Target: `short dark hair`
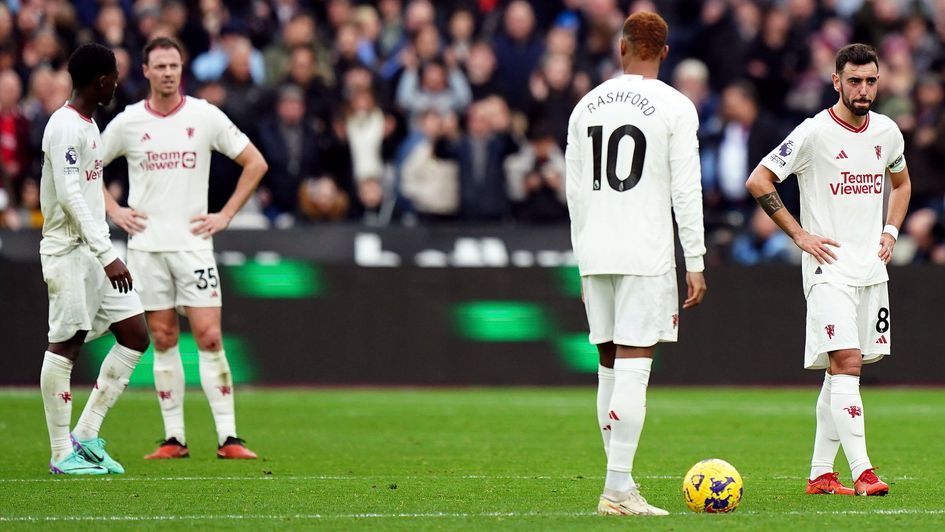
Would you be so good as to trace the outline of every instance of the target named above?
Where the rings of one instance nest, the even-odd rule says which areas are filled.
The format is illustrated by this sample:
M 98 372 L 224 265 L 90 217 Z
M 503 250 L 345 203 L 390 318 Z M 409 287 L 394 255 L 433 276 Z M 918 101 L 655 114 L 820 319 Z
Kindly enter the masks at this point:
M 854 43 L 843 47 L 837 52 L 835 61 L 836 73 L 839 75 L 848 63 L 856 66 L 874 63 L 879 69 L 879 63 L 878 56 L 874 48 L 868 45 L 859 43 Z
M 185 53 L 183 45 L 176 39 L 169 37 L 161 36 L 150 40 L 144 47 L 142 51 L 142 60 L 143 64 L 147 65 L 149 60 L 149 56 L 152 51 L 156 49 L 168 49 L 172 48 L 177 50 L 183 59 Z
M 628 17 L 623 24 L 622 37 L 631 48 L 632 52 L 642 60 L 647 61 L 659 58 L 662 51 L 666 44 L 668 32 L 668 26 L 664 19 L 658 14 L 649 12 L 638 12 Z
M 101 76 L 105 76 L 117 72 L 117 64 L 115 56 L 111 49 L 96 43 L 89 43 L 81 46 L 73 52 L 68 61 L 68 71 L 75 89 L 82 89 L 87 87 Z

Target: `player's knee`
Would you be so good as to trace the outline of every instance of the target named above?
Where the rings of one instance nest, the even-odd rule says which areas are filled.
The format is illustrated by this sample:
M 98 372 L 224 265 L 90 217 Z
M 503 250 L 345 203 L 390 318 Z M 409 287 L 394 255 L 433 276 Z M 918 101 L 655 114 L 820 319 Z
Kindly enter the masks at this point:
M 195 339 L 198 345 L 198 348 L 205 351 L 217 351 L 222 349 L 222 333 L 220 329 L 216 327 L 195 333 Z
M 143 352 L 147 350 L 150 345 L 150 340 L 146 331 L 142 331 L 141 334 L 136 334 L 120 343 L 124 346 L 138 352 Z
M 171 330 L 166 328 L 152 327 L 151 332 L 154 344 L 156 350 L 164 351 L 171 348 L 177 344 L 179 340 L 179 333 L 175 330 Z

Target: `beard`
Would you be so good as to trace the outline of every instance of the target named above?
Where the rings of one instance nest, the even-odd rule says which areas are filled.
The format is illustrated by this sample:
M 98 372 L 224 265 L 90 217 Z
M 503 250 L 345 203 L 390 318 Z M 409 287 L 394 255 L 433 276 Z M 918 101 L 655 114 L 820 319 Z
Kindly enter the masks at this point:
M 848 98 L 845 93 L 843 93 L 841 88 L 841 100 L 845 107 L 856 116 L 864 116 L 868 114 L 871 109 L 874 102 L 873 100 L 857 100 L 855 101 Z M 861 105 L 858 107 L 855 103 L 866 103 L 865 107 Z

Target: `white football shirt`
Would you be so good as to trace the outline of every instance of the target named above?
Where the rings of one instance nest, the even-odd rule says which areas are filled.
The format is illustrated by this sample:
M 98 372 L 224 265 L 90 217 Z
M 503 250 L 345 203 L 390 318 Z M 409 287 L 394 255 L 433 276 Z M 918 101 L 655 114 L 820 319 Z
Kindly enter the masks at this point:
M 146 100 L 128 106 L 108 124 L 102 136 L 105 144 L 104 165 L 123 155 L 127 159 L 129 176 L 129 206 L 147 215 L 146 229 L 129 238 L 128 249 L 157 252 L 212 249 L 212 240 L 193 235 L 191 218 L 207 213 L 211 151 L 217 151 L 234 160 L 245 148 L 250 140 L 219 109 L 206 101 L 187 96 L 183 98 L 179 106 L 165 115 L 152 110 Z
M 761 164 L 770 170 L 782 181 L 792 174 L 797 175 L 801 198 L 801 225 L 808 232 L 836 240 L 841 246 L 830 248 L 839 258 L 832 264 L 820 265 L 812 255 L 803 253 L 802 266 L 805 295 L 815 283 L 834 282 L 855 286 L 866 286 L 888 281 L 885 264 L 878 256 L 883 223 L 883 201 L 886 170 L 897 173 L 905 169 L 903 136 L 894 122 L 884 115 L 870 112 L 859 129 L 844 122 L 829 108 L 806 120 L 794 129 L 783 142 L 762 160 Z
M 673 218 L 675 214 L 688 271 L 702 271 L 705 252 L 701 179 L 697 138 L 698 116 L 694 106 L 684 95 L 659 80 L 633 75 L 625 75 L 604 82 L 592 90 L 577 104 L 570 117 L 566 153 L 567 169 L 566 192 L 571 221 L 572 243 L 581 275 L 613 274 L 654 276 L 664 274 L 675 266 Z
M 42 140 L 43 162 L 40 189 L 41 208 L 44 219 L 39 253 L 46 255 L 62 255 L 83 244 L 88 246 L 104 267 L 118 258 L 111 243 L 105 217 L 103 181 L 103 142 L 98 128 L 93 119 L 82 115 L 70 105 L 65 105 L 52 114 L 45 128 Z

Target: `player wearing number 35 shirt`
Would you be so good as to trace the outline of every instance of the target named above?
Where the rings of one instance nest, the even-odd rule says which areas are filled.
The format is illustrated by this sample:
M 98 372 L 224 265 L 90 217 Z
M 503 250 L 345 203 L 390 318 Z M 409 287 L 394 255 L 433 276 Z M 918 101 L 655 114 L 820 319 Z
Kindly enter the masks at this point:
M 143 70 L 152 90 L 147 100 L 129 106 L 110 123 L 103 134 L 105 165 L 122 155 L 127 159 L 129 175 L 129 208 L 120 207 L 107 195 L 108 212 L 113 221 L 129 233 L 128 268 L 134 273 L 155 347 L 154 377 L 165 426 L 165 439 L 159 449 L 145 458 L 177 458 L 189 455 L 185 437 L 183 409 L 184 373 L 178 344 L 179 326 L 176 308 L 185 310 L 198 347 L 200 380 L 211 406 L 218 434 L 218 456 L 222 458 L 256 458 L 236 435 L 232 376 L 223 348 L 221 329 L 221 297 L 220 275 L 213 257 L 212 235 L 225 229 L 256 188 L 267 167 L 263 157 L 247 138 L 220 110 L 205 101 L 180 95 L 183 48 L 173 39 L 158 38 L 145 45 Z M 220 213 L 208 213 L 207 196 L 211 151 L 218 151 L 244 167 L 235 191 Z
M 598 513 L 626 515 L 666 515 L 666 511 L 646 504 L 630 474 L 644 419 L 646 394 L 655 344 L 676 341 L 679 318 L 673 225 L 674 213 L 686 262 L 688 291 L 684 309 L 700 304 L 706 289 L 703 273 L 704 237 L 701 182 L 697 136 L 698 116 L 693 104 L 679 92 L 657 79 L 660 63 L 668 54 L 666 22 L 655 13 L 636 13 L 625 21 L 619 45 L 625 75 L 606 81 L 589 92 L 576 106 L 570 118 L 566 154 L 567 167 L 566 192 L 571 220 L 572 243 L 582 279 L 582 292 L 590 330 L 589 341 L 597 346 L 600 358 L 597 415 L 607 457 L 607 472 L 603 493 L 598 502 Z
M 907 210 L 911 188 L 903 152 L 903 136 L 891 118 L 869 111 L 878 91 L 879 67 L 877 55 L 870 46 L 852 43 L 837 52 L 833 84 L 840 97 L 836 104 L 802 123 L 760 163 L 748 180 L 747 187 L 764 209 L 804 253 L 802 260 L 804 291 L 807 300 L 806 369 L 828 369 L 815 412 L 817 422 L 811 471 L 806 492 L 814 494 L 885 495 L 890 488 L 875 476 L 866 448 L 863 405 L 858 387 L 862 364 L 877 361 L 890 353 L 891 325 L 886 268 Z M 784 208 L 773 184 L 796 174 L 801 194 L 801 224 Z M 848 459 L 854 482 L 853 490 L 841 484 L 832 468 L 840 445 Z M 891 188 L 885 223 L 882 214 L 887 171 Z

